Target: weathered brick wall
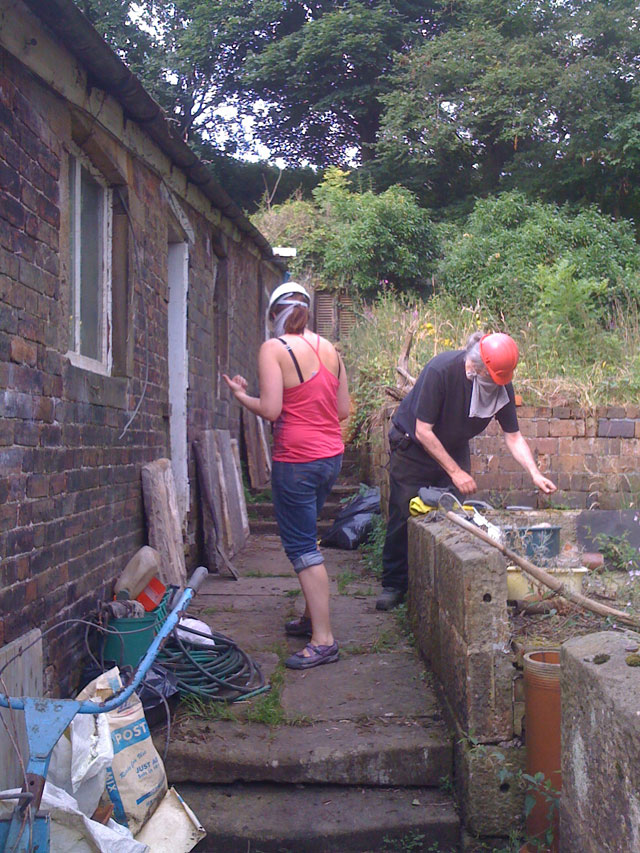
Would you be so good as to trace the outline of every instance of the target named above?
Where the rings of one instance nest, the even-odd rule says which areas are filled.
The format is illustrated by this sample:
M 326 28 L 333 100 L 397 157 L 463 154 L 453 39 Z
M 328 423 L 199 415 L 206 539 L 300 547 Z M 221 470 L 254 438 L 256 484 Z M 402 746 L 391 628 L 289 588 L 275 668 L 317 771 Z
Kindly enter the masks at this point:
M 147 542 L 139 471 L 145 462 L 168 455 L 167 262 L 169 211 L 160 176 L 103 131 L 95 121 L 91 138 L 104 143 L 127 177 L 129 247 L 126 354 L 119 353 L 120 375 L 104 376 L 72 366 L 67 358 L 69 302 L 67 193 L 64 184 L 66 147 L 72 136 L 69 106 L 7 54 L 0 55 L 0 645 L 36 626 L 46 630 L 66 619 L 87 617 L 101 598 L 109 597 L 111 582 L 137 548 Z M 208 427 L 229 427 L 237 435 L 239 413 L 216 378 L 214 245 L 223 228 L 217 215 L 210 221 L 201 211 L 180 200 L 196 236 L 189 258 L 189 443 Z M 228 368 L 255 381 L 256 358 L 263 331 L 261 286 L 271 287 L 279 281 L 277 270 L 262 260 L 245 239 L 229 225 L 225 242 L 229 265 L 228 295 L 235 312 L 228 348 Z M 72 682 L 75 666 L 82 654 L 82 628 L 63 627 L 46 637 L 47 690 L 64 694 Z M 194 464 L 190 459 L 191 499 L 187 536 L 189 565 L 197 562 L 197 491 Z M 142 398 L 139 411 L 125 432 L 125 424 Z
M 558 485 L 559 491 L 551 498 L 551 503 L 577 508 L 622 509 L 637 506 L 640 490 L 640 407 L 599 407 L 593 410 L 586 410 L 575 407 L 524 407 L 518 407 L 518 418 L 521 432 L 526 438 L 541 469 Z M 471 441 L 472 472 L 479 490 L 475 497 L 488 500 L 496 506 L 504 504 L 520 504 L 536 507 L 546 507 L 549 501 L 533 487 L 528 476 L 507 450 L 499 425 L 494 420 L 485 432 Z M 381 485 L 384 496 L 387 490 L 386 425 L 394 407 L 389 407 L 379 425 L 372 433 L 362 466 L 371 481 Z
M 590 410 L 573 407 L 518 407 L 520 431 L 528 440 L 541 469 L 555 481 L 559 489 L 555 501 L 577 508 L 619 509 L 634 505 L 640 490 L 640 467 L 637 462 L 640 451 L 640 407 L 600 407 Z M 480 489 L 484 494 L 512 504 L 544 505 L 545 501 L 532 486 L 529 477 L 507 451 L 498 425 L 494 420 L 485 433 L 472 441 L 472 472 Z

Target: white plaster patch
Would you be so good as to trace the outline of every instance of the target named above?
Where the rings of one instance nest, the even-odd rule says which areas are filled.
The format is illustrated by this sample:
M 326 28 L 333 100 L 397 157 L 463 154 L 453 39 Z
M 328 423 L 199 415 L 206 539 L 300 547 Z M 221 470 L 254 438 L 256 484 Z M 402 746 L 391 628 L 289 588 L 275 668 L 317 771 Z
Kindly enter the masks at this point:
M 589 791 L 589 782 L 587 768 L 585 749 L 581 734 L 576 730 L 570 752 L 572 762 L 574 781 L 577 797 L 576 805 L 581 815 L 588 812 L 590 806 Z

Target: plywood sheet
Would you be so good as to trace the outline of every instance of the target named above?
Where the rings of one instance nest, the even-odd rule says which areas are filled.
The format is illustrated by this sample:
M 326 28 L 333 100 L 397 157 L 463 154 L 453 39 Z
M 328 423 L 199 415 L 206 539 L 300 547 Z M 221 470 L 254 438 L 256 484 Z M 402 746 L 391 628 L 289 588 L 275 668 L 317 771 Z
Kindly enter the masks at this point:
M 226 430 L 215 430 L 217 450 L 218 475 L 221 487 L 220 492 L 222 500 L 222 506 L 225 542 L 227 553 L 232 557 L 245 545 L 248 534 L 248 527 L 243 520 L 243 512 L 246 519 L 246 507 L 242 485 L 237 469 L 231 442 L 230 432 Z
M 148 544 L 160 553 L 162 562 L 161 579 L 165 584 L 173 584 L 185 587 L 187 579 L 182 531 L 177 501 L 176 489 L 170 459 L 160 459 L 142 466 L 142 478 L 143 494 L 148 533 Z
M 229 559 L 233 552 L 233 534 L 226 497 L 226 483 L 222 462 L 215 431 L 209 430 L 204 432 L 200 441 L 194 443 L 194 449 L 200 490 L 206 564 L 210 571 L 220 571 L 225 568 L 237 580 L 238 574 Z M 229 446 L 228 453 L 233 457 L 233 449 Z M 232 457 L 233 468 L 236 462 Z
M 0 648 L 0 668 L 23 649 L 23 654 L 12 662 L 3 673 L 0 690 L 14 696 L 43 697 L 43 662 L 42 637 L 40 629 L 33 629 L 18 639 Z M 24 778 L 18 755 L 4 726 L 0 722 L 0 791 L 17 787 L 22 788 Z M 23 712 L 1 709 L 0 714 L 14 738 L 26 768 L 29 753 Z
M 240 507 L 243 533 L 245 540 L 250 535 L 249 523 L 243 484 L 242 479 L 242 470 L 239 446 L 237 439 L 231 439 L 231 445 L 235 463 L 237 476 L 237 485 L 240 502 Z

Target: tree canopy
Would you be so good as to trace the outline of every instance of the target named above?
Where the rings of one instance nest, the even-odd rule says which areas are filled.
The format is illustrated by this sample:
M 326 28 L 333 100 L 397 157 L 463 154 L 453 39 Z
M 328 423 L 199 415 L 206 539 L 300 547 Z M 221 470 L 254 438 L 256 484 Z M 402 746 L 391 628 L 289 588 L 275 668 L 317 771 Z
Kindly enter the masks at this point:
M 291 164 L 310 163 L 317 166 L 345 163 L 350 154 L 370 156 L 379 127 L 381 109 L 380 96 L 390 88 L 390 72 L 398 55 L 404 54 L 429 28 L 429 3 L 416 0 L 320 0 L 316 2 L 285 2 L 274 0 L 146 0 L 133 5 L 129 0 L 76 0 L 81 8 L 116 48 L 188 137 L 197 133 L 209 139 L 222 139 L 228 150 L 242 152 L 250 147 L 246 122 L 250 122 L 251 134 L 269 147 L 272 157 L 281 157 Z M 133 9 L 138 26 L 131 22 Z
M 637 189 L 640 49 L 639 12 L 628 0 L 579 0 L 531 2 L 461 0 L 447 12 L 447 23 L 435 36 L 416 47 L 394 66 L 392 91 L 382 97 L 386 107 L 379 141 L 377 173 L 394 183 L 403 172 L 405 181 L 427 204 L 443 207 L 466 197 L 517 187 L 547 200 L 594 203 L 617 215 L 635 216 L 640 200 Z

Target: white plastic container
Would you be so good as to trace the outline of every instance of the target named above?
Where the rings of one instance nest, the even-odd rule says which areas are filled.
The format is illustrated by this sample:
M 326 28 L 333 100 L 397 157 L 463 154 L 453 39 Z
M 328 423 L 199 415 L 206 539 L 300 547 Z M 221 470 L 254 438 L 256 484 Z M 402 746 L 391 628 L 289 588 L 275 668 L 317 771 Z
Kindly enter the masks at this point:
M 149 546 L 142 546 L 127 564 L 114 586 L 114 593 L 116 598 L 125 599 L 135 599 L 146 588 L 150 581 L 160 573 L 161 563 L 160 554 L 154 549 Z

